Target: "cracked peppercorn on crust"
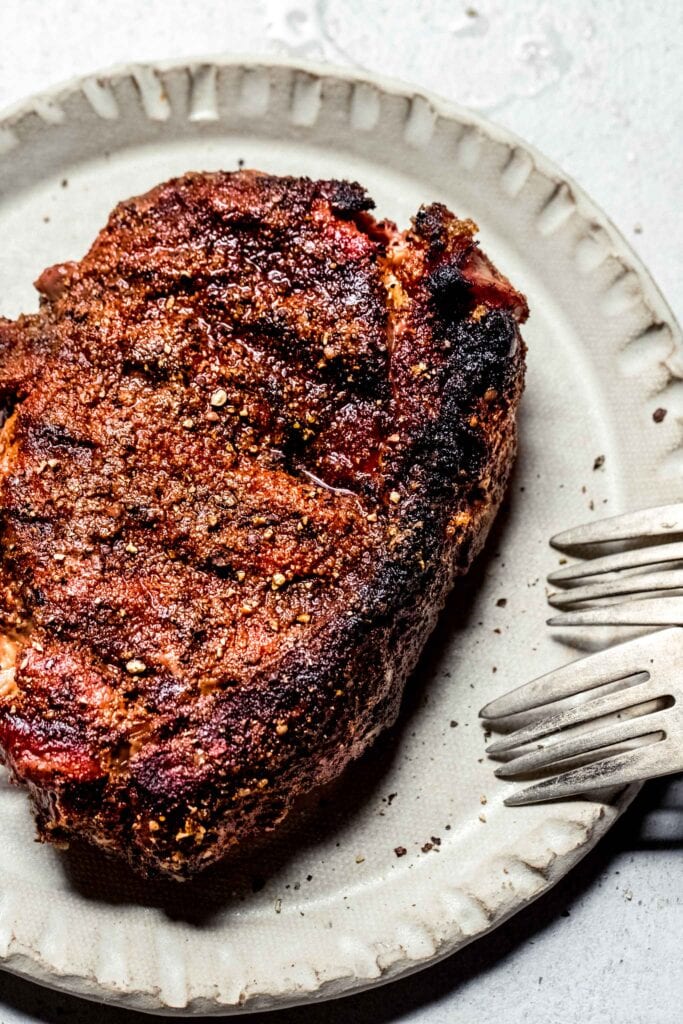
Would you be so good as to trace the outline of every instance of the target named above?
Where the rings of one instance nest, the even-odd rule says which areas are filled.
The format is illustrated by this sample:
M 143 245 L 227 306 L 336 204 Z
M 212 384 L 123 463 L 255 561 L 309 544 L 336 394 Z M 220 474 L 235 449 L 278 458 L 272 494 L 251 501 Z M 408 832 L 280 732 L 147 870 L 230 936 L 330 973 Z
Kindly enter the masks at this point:
M 472 222 L 459 220 L 438 203 L 420 209 L 407 232 L 370 217 L 372 202 L 358 184 L 242 172 L 186 175 L 118 206 L 84 260 L 48 268 L 36 283 L 42 297 L 40 313 L 0 323 L 0 393 L 11 411 L 0 438 L 0 550 L 2 561 L 0 672 L 0 744 L 14 776 L 29 787 L 41 837 L 62 843 L 77 835 L 126 858 L 138 872 L 187 877 L 277 826 L 302 794 L 337 777 L 397 715 L 402 690 L 456 574 L 465 571 L 482 543 L 502 495 L 515 450 L 515 412 L 523 384 L 524 348 L 517 325 L 527 314 L 525 300 L 479 251 Z

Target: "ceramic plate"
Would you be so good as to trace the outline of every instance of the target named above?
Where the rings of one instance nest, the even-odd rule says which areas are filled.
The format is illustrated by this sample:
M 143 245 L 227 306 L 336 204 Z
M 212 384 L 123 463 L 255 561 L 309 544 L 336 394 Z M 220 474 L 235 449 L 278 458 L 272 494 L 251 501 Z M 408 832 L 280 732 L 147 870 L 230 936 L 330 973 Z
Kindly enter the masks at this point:
M 339 995 L 406 974 L 443 957 L 495 927 L 558 880 L 609 828 L 634 793 L 508 810 L 502 803 L 514 784 L 495 780 L 476 711 L 496 695 L 567 660 L 576 653 L 547 631 L 544 577 L 558 562 L 546 543 L 552 533 L 579 521 L 679 497 L 683 455 L 675 406 L 683 368 L 680 332 L 656 287 L 622 238 L 573 183 L 520 140 L 470 113 L 397 84 L 321 67 L 243 60 L 124 68 L 58 88 L 11 111 L 0 122 L 0 313 L 11 317 L 38 306 L 31 283 L 47 264 L 82 256 L 116 202 L 184 171 L 248 166 L 276 172 L 359 179 L 375 198 L 379 213 L 405 226 L 422 202 L 438 200 L 478 222 L 486 251 L 529 297 L 529 372 L 521 419 L 520 454 L 508 501 L 482 558 L 453 595 L 408 690 L 401 721 L 298 831 L 280 837 L 259 860 L 209 874 L 191 885 L 146 884 L 87 849 L 62 852 L 37 844 L 25 793 L 3 782 L 0 791 L 0 953 L 6 968 L 52 986 L 145 1010 L 205 1014 L 261 1009 Z

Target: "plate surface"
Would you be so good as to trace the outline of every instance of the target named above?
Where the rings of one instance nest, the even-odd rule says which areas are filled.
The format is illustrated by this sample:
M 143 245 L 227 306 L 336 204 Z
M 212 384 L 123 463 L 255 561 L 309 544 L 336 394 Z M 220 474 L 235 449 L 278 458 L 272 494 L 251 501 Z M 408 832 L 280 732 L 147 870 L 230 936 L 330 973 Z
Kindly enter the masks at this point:
M 558 562 L 547 546 L 548 535 L 584 519 L 680 498 L 680 424 L 673 414 L 656 423 L 652 415 L 683 380 L 683 345 L 669 308 L 625 242 L 577 187 L 524 143 L 472 114 L 394 83 L 290 62 L 239 60 L 124 68 L 59 88 L 8 113 L 0 123 L 0 314 L 10 316 L 38 307 L 31 282 L 47 264 L 82 256 L 116 202 L 186 170 L 232 169 L 241 163 L 273 172 L 357 178 L 376 200 L 378 212 L 405 226 L 422 202 L 440 200 L 479 223 L 485 249 L 528 298 L 533 313 L 524 333 L 529 346 L 528 384 L 521 417 L 520 457 L 508 501 L 482 558 L 453 594 L 408 691 L 401 720 L 295 834 L 282 835 L 260 858 L 182 886 L 143 883 L 89 850 L 60 851 L 33 843 L 34 830 L 25 792 L 0 783 L 0 955 L 6 968 L 52 986 L 154 1012 L 216 1014 L 275 1007 L 345 993 L 413 971 L 457 949 L 497 925 L 553 884 L 605 833 L 634 793 L 633 787 L 610 801 L 588 800 L 510 809 L 501 803 L 513 785 L 494 778 L 476 711 L 491 698 L 576 654 L 547 631 L 544 577 Z

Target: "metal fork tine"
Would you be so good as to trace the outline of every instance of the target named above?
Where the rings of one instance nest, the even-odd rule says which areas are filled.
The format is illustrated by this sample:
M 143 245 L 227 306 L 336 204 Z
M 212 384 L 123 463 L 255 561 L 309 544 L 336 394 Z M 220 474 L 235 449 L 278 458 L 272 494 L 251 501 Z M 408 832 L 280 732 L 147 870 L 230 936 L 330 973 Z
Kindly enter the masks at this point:
M 663 597 L 629 601 L 594 608 L 566 611 L 547 620 L 547 624 L 554 627 L 561 626 L 664 626 L 683 625 L 683 597 Z
M 648 666 L 649 660 L 661 650 L 668 634 L 680 634 L 679 629 L 655 633 L 618 645 L 580 659 L 529 682 L 487 704 L 479 713 L 482 718 L 495 719 L 530 710 L 605 684 L 637 674 Z
M 547 767 L 559 761 L 587 753 L 660 731 L 665 724 L 662 719 L 666 719 L 666 711 L 662 710 L 613 723 L 580 735 L 557 740 L 540 749 L 523 754 L 496 769 L 495 775 L 502 778 L 510 778 Z
M 584 578 L 607 573 L 678 561 L 683 562 L 683 541 L 641 548 L 624 552 L 619 552 L 582 561 L 561 568 L 549 574 L 547 578 L 552 585 L 569 586 Z
M 683 504 L 672 504 L 633 512 L 581 525 L 557 534 L 549 540 L 552 546 L 564 550 L 595 544 L 623 540 L 679 534 L 683 534 Z
M 637 749 L 616 754 L 537 783 L 505 799 L 506 806 L 516 806 L 579 795 L 589 790 L 612 786 L 619 786 L 643 779 L 667 774 L 672 771 L 672 741 L 665 739 Z
M 495 756 L 537 741 L 557 731 L 595 719 L 626 710 L 650 700 L 666 695 L 666 687 L 648 679 L 647 681 L 598 697 L 576 706 L 551 715 L 534 724 L 521 728 L 488 746 L 486 752 Z
M 615 596 L 660 591 L 683 589 L 683 570 L 671 570 L 659 573 L 654 573 L 591 583 L 584 586 L 561 591 L 550 595 L 547 600 L 553 607 L 564 608 L 581 602 Z

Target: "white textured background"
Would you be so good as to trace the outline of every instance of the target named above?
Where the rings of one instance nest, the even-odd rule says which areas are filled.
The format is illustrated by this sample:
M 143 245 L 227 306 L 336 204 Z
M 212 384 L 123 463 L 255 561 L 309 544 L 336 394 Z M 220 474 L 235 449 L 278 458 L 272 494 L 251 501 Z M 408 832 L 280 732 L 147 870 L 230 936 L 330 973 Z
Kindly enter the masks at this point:
M 0 108 L 61 80 L 119 62 L 231 52 L 276 52 L 352 65 L 403 78 L 472 107 L 511 128 L 559 163 L 607 212 L 647 264 L 680 319 L 683 315 L 683 201 L 683 4 L 675 0 L 427 0 L 241 0 L 0 0 Z M 683 998 L 683 785 L 679 779 L 650 784 L 609 837 L 550 894 L 497 931 L 439 966 L 388 987 L 332 1004 L 258 1017 L 267 1024 L 536 1024 L 673 1024 L 681 1019 Z M 138 1024 L 151 1018 L 85 1004 L 0 974 L 0 1024 L 27 1024 L 35 1021 L 110 1024 Z

